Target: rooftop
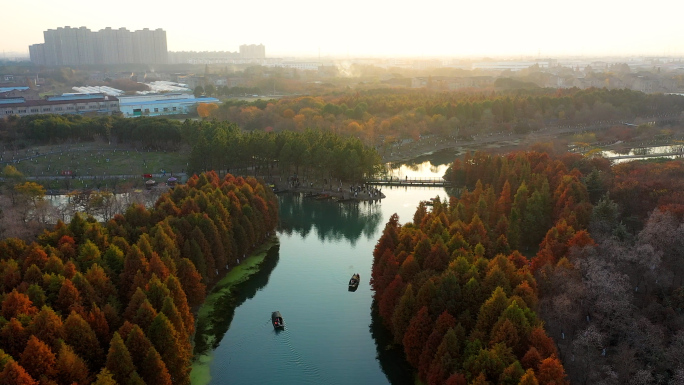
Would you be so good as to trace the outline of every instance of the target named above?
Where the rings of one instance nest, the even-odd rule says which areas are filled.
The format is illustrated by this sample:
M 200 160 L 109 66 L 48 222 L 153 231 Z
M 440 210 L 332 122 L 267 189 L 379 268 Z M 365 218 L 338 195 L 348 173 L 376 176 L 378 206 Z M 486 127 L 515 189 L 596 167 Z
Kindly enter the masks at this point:
M 14 98 L 0 99 L 0 105 L 13 104 L 24 103 L 25 101 L 26 100 L 22 97 L 18 97 L 20 98 Z
M 67 101 L 86 100 L 103 99 L 107 100 L 106 96 L 100 93 L 94 93 L 96 94 L 88 93 L 74 93 L 72 94 L 64 94 L 57 96 L 50 96 L 45 99 L 48 101 Z
M 77 103 L 100 102 L 105 102 L 118 101 L 119 99 L 115 97 L 102 95 L 102 94 L 87 95 L 87 97 L 83 97 L 83 94 L 78 94 L 76 95 L 66 95 L 51 97 L 46 99 L 34 100 L 26 100 L 23 98 L 14 98 L 0 99 L 0 104 L 5 105 L 10 105 L 24 107 L 37 106 L 60 105 Z
M 149 83 L 145 83 L 150 89 L 150 91 L 139 91 L 136 93 L 141 95 L 153 93 L 168 92 L 185 92 L 192 91 L 186 84 L 167 81 L 157 81 Z
M 118 96 L 126 94 L 124 91 L 110 87 L 106 86 L 82 86 L 80 87 L 72 87 L 73 90 L 79 93 L 94 94 L 104 94 L 112 96 Z
M 179 103 L 183 104 L 206 103 L 217 103 L 220 101 L 216 98 L 204 97 L 202 98 L 195 98 L 173 99 L 150 100 L 142 101 L 132 101 L 126 102 L 125 98 L 120 98 L 120 106 L 126 106 L 149 105 L 158 104 Z
M 30 87 L 19 86 L 15 86 L 13 87 L 0 87 L 0 93 L 7 92 L 14 90 L 19 90 L 21 91 L 30 89 L 28 88 Z

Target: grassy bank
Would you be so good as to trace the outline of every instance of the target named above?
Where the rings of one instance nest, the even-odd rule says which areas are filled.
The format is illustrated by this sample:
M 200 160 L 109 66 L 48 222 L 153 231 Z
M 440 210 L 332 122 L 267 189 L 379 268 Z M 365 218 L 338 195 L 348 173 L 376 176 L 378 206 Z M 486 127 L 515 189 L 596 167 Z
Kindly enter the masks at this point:
M 196 325 L 211 325 L 214 317 L 214 311 L 218 301 L 223 300 L 230 295 L 233 288 L 239 284 L 244 282 L 259 271 L 261 265 L 270 249 L 279 244 L 278 238 L 274 236 L 266 242 L 246 259 L 237 266 L 232 268 L 214 287 L 199 310 L 196 316 Z M 211 381 L 210 366 L 213 359 L 213 349 L 207 349 L 206 351 L 195 356 L 190 377 L 192 385 L 206 385 Z M 199 336 L 204 340 L 206 346 L 213 346 L 215 342 L 215 336 L 211 334 L 207 328 L 203 328 L 203 335 Z M 202 332 L 198 326 L 197 334 Z
M 161 173 L 164 169 L 167 173 L 184 171 L 187 167 L 187 160 L 189 155 L 188 151 L 157 151 L 139 150 L 132 146 L 116 146 L 93 142 L 79 144 L 38 146 L 27 149 L 14 151 L 6 150 L 0 152 L 3 164 L 8 162 L 13 165 L 26 176 L 61 176 L 63 171 L 70 171 L 75 175 L 92 175 L 96 176 L 111 175 L 140 175 L 148 173 Z

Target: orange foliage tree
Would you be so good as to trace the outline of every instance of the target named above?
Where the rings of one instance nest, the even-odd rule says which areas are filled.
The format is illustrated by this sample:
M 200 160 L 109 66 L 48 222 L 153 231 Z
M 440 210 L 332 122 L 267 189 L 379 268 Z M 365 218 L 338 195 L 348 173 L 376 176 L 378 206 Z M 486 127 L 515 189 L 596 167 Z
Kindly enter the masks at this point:
M 0 329 L 0 370 L 0 383 L 86 385 L 90 383 L 151 384 L 188 384 L 192 352 L 191 337 L 196 330 L 192 309 L 204 300 L 207 286 L 213 284 L 216 275 L 224 272 L 243 255 L 249 253 L 272 233 L 278 221 L 277 203 L 272 190 L 253 178 L 235 178 L 231 174 L 221 179 L 214 173 L 192 177 L 187 184 L 178 186 L 160 198 L 155 207 L 132 206 L 104 224 L 76 214 L 69 225 L 61 223 L 45 232 L 31 245 L 12 238 L 0 240 L 0 287 L 3 291 L 0 312 L 5 320 Z M 181 250 L 190 238 L 194 247 L 192 255 L 184 255 Z M 236 233 L 238 227 L 246 231 Z

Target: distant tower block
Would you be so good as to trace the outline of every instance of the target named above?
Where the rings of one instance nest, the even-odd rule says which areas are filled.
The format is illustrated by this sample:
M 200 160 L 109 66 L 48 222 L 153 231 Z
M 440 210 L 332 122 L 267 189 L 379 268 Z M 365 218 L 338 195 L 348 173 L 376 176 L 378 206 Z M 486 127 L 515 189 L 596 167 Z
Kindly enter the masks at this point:
M 168 59 L 166 32 L 161 29 L 151 30 L 146 28 L 142 30 L 131 32 L 124 28 L 114 29 L 108 27 L 95 33 L 85 27 L 73 28 L 68 26 L 44 31 L 44 43 L 31 45 L 29 49 L 31 60 L 34 64 L 60 66 L 73 65 L 112 64 L 162 64 L 167 63 Z
M 239 49 L 240 57 L 244 59 L 265 59 L 265 46 L 262 44 L 257 45 L 251 44 L 253 45 L 241 45 Z

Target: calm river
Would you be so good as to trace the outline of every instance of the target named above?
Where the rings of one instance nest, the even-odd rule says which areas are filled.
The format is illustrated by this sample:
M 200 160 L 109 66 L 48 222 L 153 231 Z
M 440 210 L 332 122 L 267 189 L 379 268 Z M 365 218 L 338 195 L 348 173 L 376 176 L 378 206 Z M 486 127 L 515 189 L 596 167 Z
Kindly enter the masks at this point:
M 280 246 L 267 255 L 260 272 L 238 287 L 240 297 L 226 331 L 215 350 L 210 370 L 212 384 L 412 384 L 413 380 L 401 354 L 389 347 L 386 332 L 371 315 L 372 293 L 369 285 L 373 248 L 390 216 L 397 212 L 401 223 L 411 221 L 418 203 L 438 195 L 443 198 L 447 195 L 443 188 L 382 188 L 386 198 L 376 203 L 343 204 L 302 198 L 298 195 L 286 194 L 279 196 L 281 223 L 279 234 Z M 442 176 L 445 166 L 418 165 L 392 170 L 395 176 Z M 270 313 L 276 309 L 282 313 L 286 327 L 284 331 L 276 333 L 270 323 Z M 360 273 L 361 283 L 356 293 L 347 291 L 348 281 L 353 273 Z

